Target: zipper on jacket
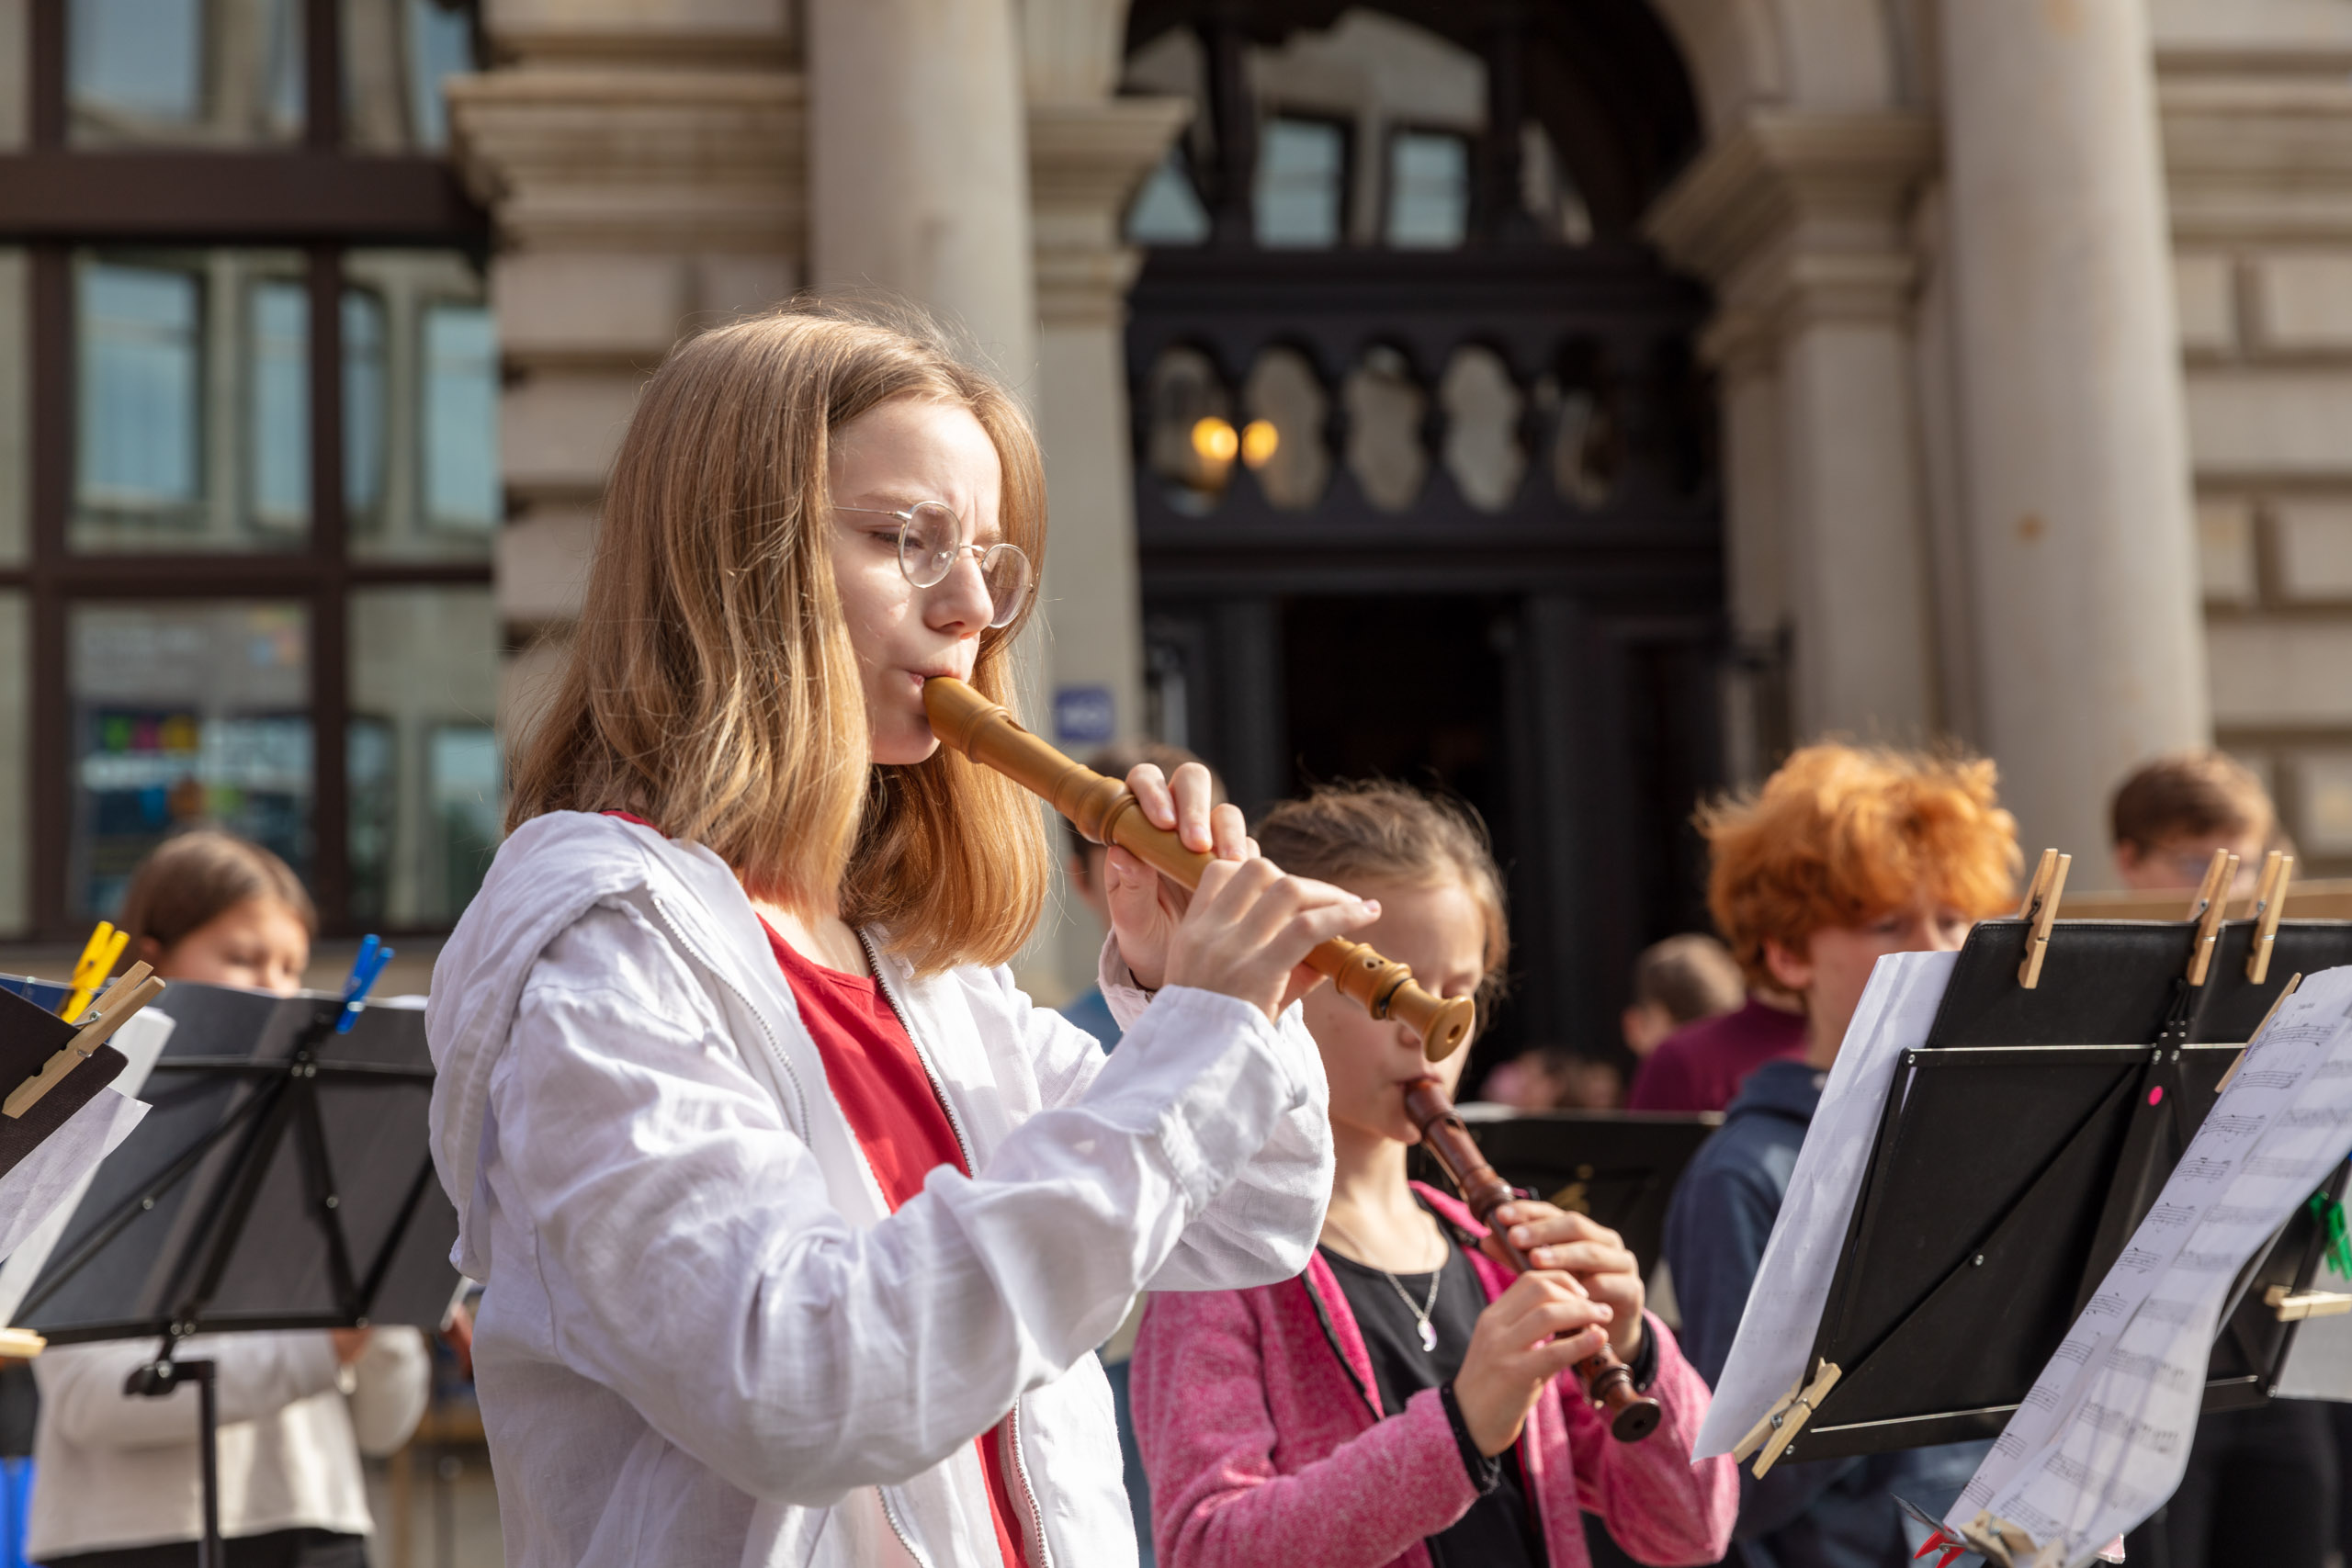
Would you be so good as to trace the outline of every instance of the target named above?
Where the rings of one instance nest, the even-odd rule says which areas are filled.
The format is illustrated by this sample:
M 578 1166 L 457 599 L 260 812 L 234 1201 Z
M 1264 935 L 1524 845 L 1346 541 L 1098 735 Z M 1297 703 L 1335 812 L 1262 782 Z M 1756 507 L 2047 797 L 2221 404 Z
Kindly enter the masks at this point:
M 1041 1568 L 1049 1568 L 1052 1560 L 1050 1551 L 1046 1543 L 1041 1508 L 1035 1496 L 1020 1443 L 1020 1418 L 1018 1398 L 1008 1416 L 1007 1445 L 1029 1510 Z
M 954 1134 L 967 1175 L 976 1175 L 977 1164 L 973 1151 L 941 1078 L 885 973 L 880 957 L 862 927 L 856 932 L 880 994 L 890 1008 L 911 1045 Z M 1007 1438 L 1012 1462 L 1033 1525 L 1039 1560 L 1036 1568 L 1051 1568 L 1052 1555 L 1046 1540 L 1042 1513 L 1019 1442 L 1019 1403 L 1017 1398 L 1007 1418 Z
M 930 1560 L 918 1548 L 907 1530 L 901 1526 L 890 1503 L 887 1488 L 877 1486 L 874 1489 L 887 1523 L 911 1560 L 922 1568 L 930 1568 Z
M 684 933 L 659 894 L 649 890 L 648 897 L 672 938 L 689 953 L 759 1022 L 769 1049 L 769 1058 L 778 1065 L 790 1083 L 798 1111 L 799 1132 L 804 1138 L 809 1134 L 809 1113 L 807 1091 L 762 1010 L 731 978 Z

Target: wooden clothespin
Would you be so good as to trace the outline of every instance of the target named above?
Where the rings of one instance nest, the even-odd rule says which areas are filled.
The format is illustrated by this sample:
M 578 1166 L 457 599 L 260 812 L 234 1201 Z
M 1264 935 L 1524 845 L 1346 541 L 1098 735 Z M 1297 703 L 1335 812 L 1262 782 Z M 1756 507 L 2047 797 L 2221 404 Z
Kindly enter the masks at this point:
M 2044 850 L 2020 908 L 2018 918 L 2031 921 L 2024 958 L 2019 965 L 2018 979 L 2022 988 L 2036 988 L 2072 858 L 2051 847 Z
M 1732 1450 L 1736 1461 L 1745 1461 L 1752 1452 L 1757 1455 L 1752 1472 L 1760 1479 L 1787 1450 L 1842 1374 L 1837 1364 L 1822 1361 L 1809 1384 L 1803 1379 L 1757 1423 Z
M 2247 1051 L 2253 1041 L 2260 1038 L 2285 1002 L 2299 987 L 2302 975 L 2299 972 L 2290 976 L 2248 1038 L 2246 1044 L 2242 1046 L 2216 1086 L 2216 1096 L 2227 1089 L 2245 1060 Z
M 2064 1561 L 2062 1544 L 2056 1540 L 2038 1548 L 2030 1533 L 2016 1525 L 1982 1510 L 1958 1532 L 1964 1542 L 1999 1568 L 2062 1568 Z
M 100 999 L 96 1016 L 34 1076 L 24 1080 L 0 1102 L 0 1115 L 19 1119 L 77 1066 L 107 1042 L 119 1028 L 164 988 L 165 982 L 154 976 L 149 965 L 141 962 L 116 981 Z
M 2225 849 L 2217 849 L 2186 919 L 2199 922 L 2187 973 L 2188 983 L 2194 987 L 2203 986 L 2226 911 L 2229 890 L 2235 877 L 2240 858 Z
M 2267 854 L 2252 910 L 2256 925 L 2249 945 L 2245 974 L 2249 982 L 2259 985 L 2265 981 L 2278 925 L 2282 917 L 2287 887 L 2295 859 L 2277 850 Z
M 39 1356 L 48 1344 L 45 1337 L 28 1329 L 14 1327 L 0 1328 L 0 1357 L 27 1359 Z
M 2272 1285 L 2265 1293 L 2264 1303 L 2272 1308 L 2278 1321 L 2287 1322 L 2352 1313 L 2352 1294 L 2318 1291 L 2297 1292 L 2283 1285 Z
M 92 998 L 104 985 L 128 943 L 128 933 L 103 920 L 96 925 L 72 973 L 69 994 L 56 1014 L 70 1022 L 77 1020 L 88 1009 Z

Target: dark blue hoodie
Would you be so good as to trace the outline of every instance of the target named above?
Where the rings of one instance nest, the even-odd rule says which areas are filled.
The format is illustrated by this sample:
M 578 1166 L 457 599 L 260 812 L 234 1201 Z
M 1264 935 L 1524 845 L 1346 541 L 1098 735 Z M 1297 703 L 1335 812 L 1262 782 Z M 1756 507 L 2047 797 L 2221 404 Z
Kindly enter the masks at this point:
M 1719 1380 L 1827 1075 L 1802 1061 L 1776 1061 L 1755 1069 L 1727 1111 L 1724 1124 L 1702 1148 L 1678 1186 L 1667 1220 L 1664 1247 L 1681 1318 L 1679 1339 L 1688 1359 L 1712 1385 Z M 1732 1560 L 1751 1568 L 1887 1568 L 1907 1562 L 1923 1533 L 1907 1527 L 1894 1498 L 1899 1496 L 1939 1517 L 1951 1505 L 1991 1446 L 1981 1441 L 1846 1459 L 1777 1464 L 1761 1482 L 1742 1466 L 1742 1502 Z

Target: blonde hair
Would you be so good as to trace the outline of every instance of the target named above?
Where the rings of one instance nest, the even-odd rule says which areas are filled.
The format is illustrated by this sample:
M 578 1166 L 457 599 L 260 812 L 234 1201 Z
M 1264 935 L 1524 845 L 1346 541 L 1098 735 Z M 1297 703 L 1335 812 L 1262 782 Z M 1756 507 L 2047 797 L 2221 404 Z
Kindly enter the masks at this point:
M 1709 908 L 1744 973 L 1757 985 L 1776 985 L 1765 958 L 1768 940 L 1802 954 L 1819 929 L 1860 926 L 1921 898 L 1934 899 L 1972 920 L 1988 919 L 2014 902 L 2018 854 L 2013 817 L 1996 804 L 1995 765 L 1989 760 L 1822 742 L 1798 750 L 1751 795 L 1717 800 L 1701 807 L 1694 821 L 1712 849 Z
M 1482 977 L 1476 996 L 1482 1016 L 1503 991 L 1509 941 L 1504 887 L 1484 824 L 1467 805 L 1384 780 L 1317 785 L 1306 798 L 1284 801 L 1271 808 L 1253 831 L 1263 853 L 1286 872 L 1350 887 L 1378 882 L 1428 887 L 1458 877 L 1480 910 L 1483 921 Z
M 914 314 L 806 301 L 705 333 L 682 344 L 646 386 L 614 463 L 580 623 L 560 680 L 516 764 L 508 828 L 551 810 L 627 810 L 720 855 L 754 897 L 803 905 L 838 896 L 843 919 L 887 929 L 891 947 L 923 971 L 1009 959 L 1034 928 L 1052 865 L 1039 807 L 1015 785 L 943 748 L 919 765 L 871 766 L 868 717 L 831 564 L 830 439 L 844 425 L 884 402 L 914 398 L 967 409 L 988 434 L 1001 459 L 1002 536 L 1043 565 L 1046 523 L 1043 464 L 1026 412 L 998 381 L 956 356 L 936 325 Z M 982 633 L 971 685 L 1012 708 L 1012 645 L 1028 613 L 1009 626 Z

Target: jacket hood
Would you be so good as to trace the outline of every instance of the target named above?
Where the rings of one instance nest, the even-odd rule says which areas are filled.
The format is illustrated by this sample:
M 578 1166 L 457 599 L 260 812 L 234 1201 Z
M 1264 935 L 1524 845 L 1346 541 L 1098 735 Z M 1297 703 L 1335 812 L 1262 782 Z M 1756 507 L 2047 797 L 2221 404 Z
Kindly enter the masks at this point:
M 652 829 L 609 816 L 558 811 L 531 819 L 506 840 L 435 964 L 426 1012 L 426 1030 L 435 1071 L 428 1133 L 436 1170 L 459 1215 L 460 1234 L 452 1261 L 470 1278 L 487 1277 L 486 1238 L 471 1222 L 491 1077 L 510 1035 L 526 978 L 544 950 L 591 909 L 605 901 L 669 891 L 682 897 L 662 901 L 671 913 L 741 907 L 744 932 L 758 931 L 750 904 L 729 869 L 706 847 L 673 842 Z M 725 947 L 723 935 L 707 933 L 715 951 Z
M 1777 1114 L 1809 1123 L 1818 1107 L 1827 1082 L 1828 1073 L 1800 1060 L 1770 1060 L 1756 1068 L 1743 1083 L 1739 1092 L 1726 1111 L 1726 1120 L 1756 1112 Z

